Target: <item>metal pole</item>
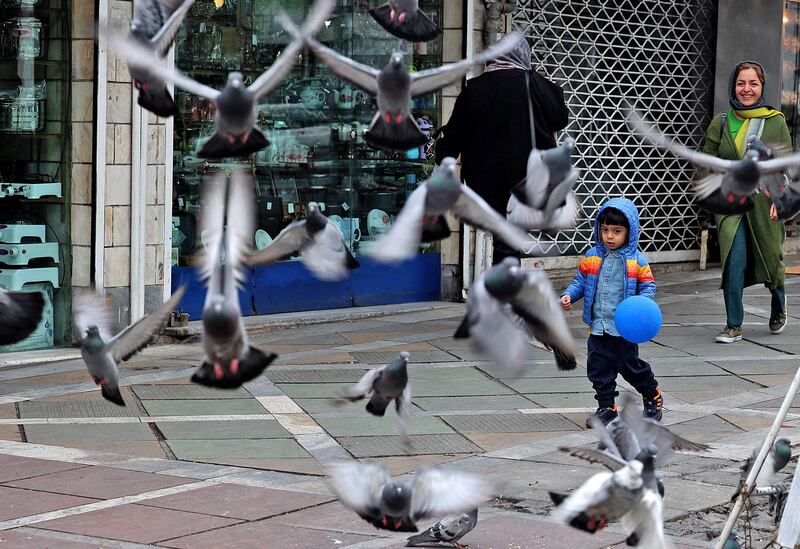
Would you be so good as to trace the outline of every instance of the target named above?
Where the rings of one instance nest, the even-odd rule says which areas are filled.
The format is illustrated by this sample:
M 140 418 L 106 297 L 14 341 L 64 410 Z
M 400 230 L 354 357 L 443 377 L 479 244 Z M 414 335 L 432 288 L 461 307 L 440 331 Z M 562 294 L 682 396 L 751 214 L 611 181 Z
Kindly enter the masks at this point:
M 785 504 L 783 516 L 779 526 L 777 542 L 783 547 L 796 547 L 800 542 L 800 473 L 796 471 L 792 483 L 787 500 Z
M 745 484 L 737 498 L 734 506 L 714 549 L 722 549 L 725 542 L 728 538 L 742 509 L 743 503 L 742 493 L 748 494 L 752 491 L 754 482 L 763 465 L 768 453 L 771 449 L 777 436 L 781 426 L 788 412 L 794 397 L 800 387 L 800 369 L 799 367 L 790 386 L 786 396 L 776 416 L 772 426 L 759 452 L 747 477 Z

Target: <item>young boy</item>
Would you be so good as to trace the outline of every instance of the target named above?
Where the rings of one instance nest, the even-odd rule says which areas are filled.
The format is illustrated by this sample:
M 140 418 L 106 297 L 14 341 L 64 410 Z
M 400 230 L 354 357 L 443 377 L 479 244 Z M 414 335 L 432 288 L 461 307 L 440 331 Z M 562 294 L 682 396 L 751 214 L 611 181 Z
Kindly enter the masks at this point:
M 616 390 L 616 378 L 618 373 L 642 395 L 644 406 L 643 416 L 661 421 L 663 399 L 650 365 L 639 357 L 638 345 L 621 338 L 614 321 L 616 309 L 620 302 L 628 296 L 643 295 L 653 299 L 655 295 L 655 282 L 647 260 L 638 249 L 639 225 L 637 208 L 632 201 L 624 198 L 614 198 L 607 201 L 598 212 L 594 229 L 595 243 L 580 261 L 577 275 L 562 295 L 561 302 L 563 310 L 571 310 L 573 303 L 584 297 L 583 321 L 591 327 L 588 342 L 587 374 L 594 387 L 598 407 L 595 414 L 605 425 L 618 416 L 615 398 L 619 394 Z

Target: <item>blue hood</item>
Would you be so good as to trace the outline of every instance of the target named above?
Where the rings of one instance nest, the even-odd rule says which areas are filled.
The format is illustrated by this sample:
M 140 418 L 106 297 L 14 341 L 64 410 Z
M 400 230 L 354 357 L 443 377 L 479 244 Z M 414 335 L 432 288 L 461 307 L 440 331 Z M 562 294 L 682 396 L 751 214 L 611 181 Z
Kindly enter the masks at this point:
M 597 248 L 602 251 L 604 257 L 607 253 L 606 247 L 601 238 L 598 220 L 602 212 L 607 208 L 612 207 L 622 212 L 626 217 L 630 227 L 627 245 L 621 250 L 626 256 L 631 257 L 635 254 L 638 248 L 638 241 L 640 232 L 640 228 L 637 208 L 633 202 L 626 198 L 612 198 L 603 204 L 597 213 L 595 220 L 594 238 Z

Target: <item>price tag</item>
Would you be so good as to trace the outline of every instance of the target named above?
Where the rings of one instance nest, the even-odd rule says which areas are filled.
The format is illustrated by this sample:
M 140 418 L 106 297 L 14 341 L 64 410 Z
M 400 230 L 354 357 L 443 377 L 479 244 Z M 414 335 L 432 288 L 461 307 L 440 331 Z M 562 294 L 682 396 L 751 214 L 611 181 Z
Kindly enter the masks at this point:
M 324 202 L 320 202 L 319 205 L 320 211 L 325 211 L 326 207 L 325 203 Z
M 287 206 L 287 210 L 290 214 L 294 213 L 294 203 L 289 202 Z
M 342 209 L 345 211 L 349 211 L 350 208 L 349 205 L 345 202 L 341 204 Z
M 272 208 L 272 202 L 267 202 L 266 204 L 266 208 L 267 210 L 271 210 Z

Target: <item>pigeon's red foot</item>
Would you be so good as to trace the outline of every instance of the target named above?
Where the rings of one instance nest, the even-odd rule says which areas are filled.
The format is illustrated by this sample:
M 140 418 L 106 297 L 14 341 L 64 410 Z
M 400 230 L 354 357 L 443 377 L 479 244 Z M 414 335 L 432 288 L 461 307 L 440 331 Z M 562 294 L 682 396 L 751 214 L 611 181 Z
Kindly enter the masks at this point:
M 395 529 L 399 529 L 402 526 L 403 520 L 401 517 L 400 519 L 396 519 L 393 524 Z
M 250 136 L 250 132 L 245 132 L 241 137 L 241 141 L 243 144 L 246 143 Z
M 141 90 L 146 92 L 148 91 L 150 87 L 150 83 L 146 82 L 142 82 L 138 80 L 134 80 L 134 86 L 137 90 Z
M 91 375 L 91 377 L 93 381 L 96 385 L 100 385 L 101 381 L 100 378 L 97 377 L 93 375 Z
M 388 519 L 389 518 L 385 516 L 383 517 L 382 518 L 382 523 L 384 527 L 388 526 L 389 522 Z
M 397 114 L 395 118 L 395 122 L 397 125 L 401 124 L 404 119 L 404 115 L 402 114 Z
M 397 13 L 393 8 L 390 12 L 390 20 L 394 21 L 397 16 Z
M 234 134 L 230 133 L 227 133 L 226 136 L 227 139 L 230 144 L 232 145 L 236 142 L 237 138 Z
M 729 203 L 733 203 L 734 201 L 734 195 L 732 194 L 728 194 L 727 196 L 727 200 Z
M 230 365 L 230 370 L 233 375 L 237 374 L 239 366 L 239 359 L 235 358 L 231 360 Z
M 400 23 L 403 23 L 406 17 L 407 17 L 407 13 L 404 12 L 399 15 L 398 19 Z
M 385 113 L 384 118 L 386 122 L 386 123 L 390 124 L 392 120 L 392 117 L 390 113 Z
M 217 380 L 218 379 L 222 379 L 224 376 L 224 372 L 222 367 L 220 363 L 216 362 L 215 362 L 213 367 L 214 369 L 214 374 Z

